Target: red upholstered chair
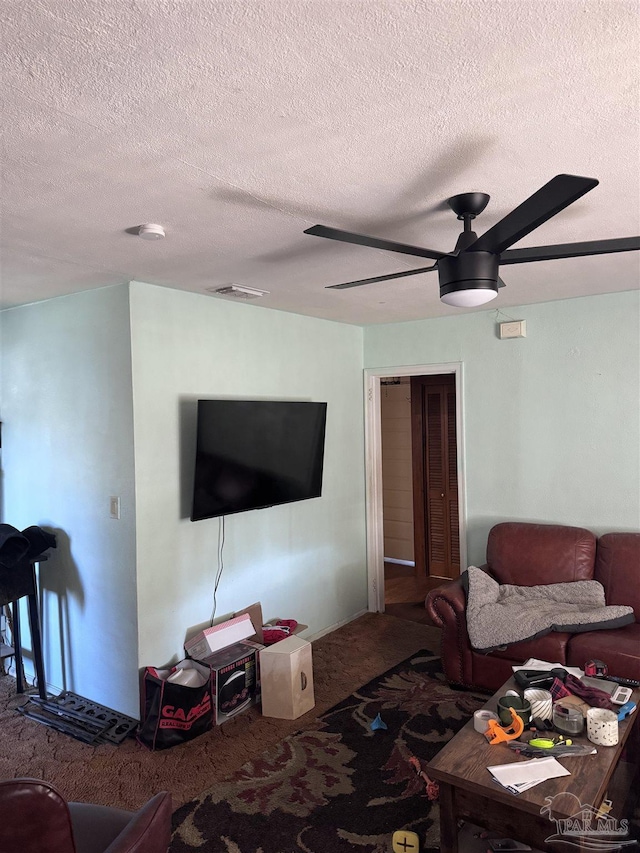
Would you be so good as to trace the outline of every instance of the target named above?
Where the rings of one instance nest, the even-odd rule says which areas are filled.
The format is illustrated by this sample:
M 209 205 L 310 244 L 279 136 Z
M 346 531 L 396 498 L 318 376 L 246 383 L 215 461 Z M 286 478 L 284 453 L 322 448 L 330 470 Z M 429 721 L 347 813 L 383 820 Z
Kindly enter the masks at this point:
M 41 780 L 26 778 L 0 781 L 0 852 L 5 853 L 103 853 L 166 853 L 170 842 L 172 805 L 169 792 L 160 792 L 136 812 L 82 803 L 67 802 L 54 786 Z

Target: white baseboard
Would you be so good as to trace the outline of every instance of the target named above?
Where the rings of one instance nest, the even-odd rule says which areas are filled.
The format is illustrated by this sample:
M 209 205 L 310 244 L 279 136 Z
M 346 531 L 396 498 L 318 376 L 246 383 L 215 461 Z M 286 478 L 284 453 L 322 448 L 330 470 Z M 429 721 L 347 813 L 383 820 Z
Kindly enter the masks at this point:
M 35 672 L 31 671 L 28 666 L 25 666 L 25 675 L 26 687 L 30 692 L 23 695 L 36 695 L 31 692 L 38 689 L 35 687 L 36 679 Z M 46 692 L 50 695 L 58 695 L 63 692 L 64 688 L 54 685 L 47 681 L 46 682 Z M 16 667 L 14 662 L 5 670 L 6 674 L 15 679 L 16 677 Z
M 312 642 L 351 622 L 368 612 L 368 609 L 363 609 L 352 616 L 347 618 L 316 633 L 311 636 L 303 638 L 310 642 Z

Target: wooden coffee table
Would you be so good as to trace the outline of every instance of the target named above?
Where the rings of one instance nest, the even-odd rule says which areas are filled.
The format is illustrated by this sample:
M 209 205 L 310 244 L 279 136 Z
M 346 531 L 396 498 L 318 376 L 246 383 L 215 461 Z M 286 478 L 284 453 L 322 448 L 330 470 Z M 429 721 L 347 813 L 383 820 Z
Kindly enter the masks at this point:
M 632 715 L 619 724 L 619 743 L 614 747 L 598 747 L 595 755 L 569 756 L 558 759 L 571 775 L 548 780 L 518 795 L 512 794 L 495 782 L 486 767 L 526 760 L 505 744 L 489 744 L 484 735 L 475 731 L 472 718 L 437 755 L 428 765 L 427 773 L 440 784 L 441 853 L 458 853 L 457 824 L 460 819 L 522 842 L 543 851 L 557 851 L 561 849 L 578 849 L 565 844 L 550 846 L 545 840 L 556 833 L 556 823 L 546 814 L 540 814 L 546 799 L 564 792 L 575 795 L 558 798 L 553 804 L 553 818 L 565 819 L 575 815 L 575 797 L 584 805 L 598 809 L 605 799 L 611 800 L 613 807 L 611 814 L 620 817 L 637 768 L 640 705 L 640 689 L 635 689 L 631 698 L 639 707 Z M 497 699 L 509 689 L 518 689 L 511 678 L 485 705 L 486 709 L 497 711 Z M 573 742 L 589 744 L 586 734 L 573 738 Z

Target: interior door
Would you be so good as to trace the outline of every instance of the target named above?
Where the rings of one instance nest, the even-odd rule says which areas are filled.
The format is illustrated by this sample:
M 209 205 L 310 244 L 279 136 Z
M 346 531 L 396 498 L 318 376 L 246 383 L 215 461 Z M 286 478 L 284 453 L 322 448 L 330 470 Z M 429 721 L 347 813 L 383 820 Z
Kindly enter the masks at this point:
M 414 483 L 414 526 L 416 573 L 424 574 L 432 587 L 446 580 L 458 577 L 460 573 L 460 553 L 459 536 L 455 374 L 411 377 L 412 419 L 412 459 Z

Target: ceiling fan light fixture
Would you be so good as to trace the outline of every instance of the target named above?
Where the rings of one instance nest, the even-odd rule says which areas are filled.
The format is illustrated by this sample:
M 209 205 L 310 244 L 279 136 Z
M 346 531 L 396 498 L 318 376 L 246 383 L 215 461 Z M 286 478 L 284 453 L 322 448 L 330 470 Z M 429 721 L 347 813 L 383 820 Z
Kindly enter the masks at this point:
M 477 307 L 488 302 L 498 295 L 499 260 L 497 256 L 487 252 L 475 252 L 463 251 L 456 255 L 450 255 L 440 259 L 437 264 L 438 268 L 441 301 L 454 307 L 465 308 Z
M 478 286 L 477 281 L 469 282 L 471 286 L 467 286 L 462 282 L 458 282 L 456 288 L 441 288 L 440 297 L 441 301 L 450 306 L 462 308 L 477 307 L 487 303 L 493 299 L 498 295 L 497 283 L 487 282 L 486 286 Z

